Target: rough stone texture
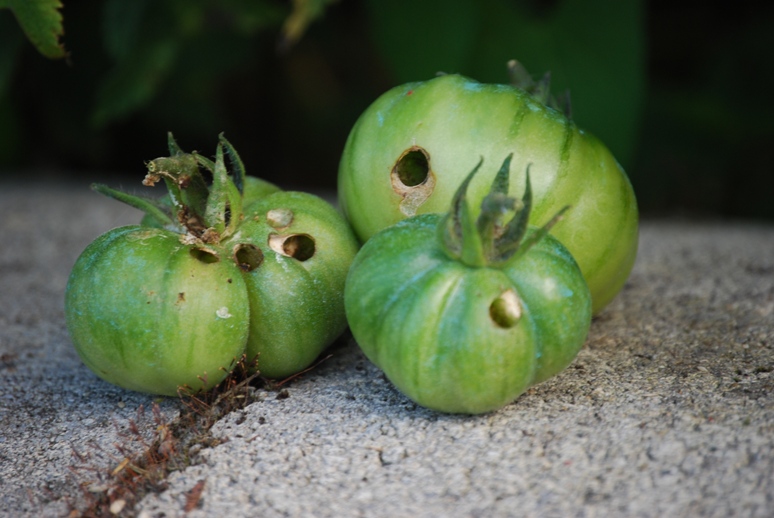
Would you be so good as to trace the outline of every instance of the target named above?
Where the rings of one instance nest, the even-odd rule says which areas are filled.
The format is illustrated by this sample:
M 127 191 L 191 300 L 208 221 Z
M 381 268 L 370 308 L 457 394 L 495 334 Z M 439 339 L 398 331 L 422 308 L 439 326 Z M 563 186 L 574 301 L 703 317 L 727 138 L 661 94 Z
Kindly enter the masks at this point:
M 66 516 L 71 508 L 83 503 L 81 483 L 93 488 L 99 479 L 96 469 L 106 469 L 119 463 L 125 456 L 116 444 L 130 451 L 140 451 L 142 446 L 136 435 L 129 430 L 130 421 L 136 423 L 141 437 L 147 439 L 156 426 L 151 410 L 155 399 L 147 395 L 129 392 L 102 382 L 81 363 L 68 337 L 64 323 L 63 297 L 69 271 L 83 248 L 99 234 L 113 227 L 136 222 L 139 212 L 91 192 L 86 185 L 60 189 L 0 184 L 0 361 L 0 516 Z M 179 411 L 175 400 L 160 401 L 163 419 L 172 420 Z
M 288 385 L 286 398 L 262 389 L 261 400 L 219 421 L 213 432 L 228 442 L 199 452 L 196 465 L 170 476 L 168 491 L 147 497 L 136 510 L 142 516 L 609 516 L 774 516 L 774 226 L 744 223 L 643 221 L 638 262 L 625 290 L 593 323 L 587 344 L 569 369 L 533 389 L 500 411 L 477 417 L 441 415 L 416 406 L 394 389 L 346 336 L 331 350 L 332 358 Z M 110 468 L 123 458 L 113 443 L 126 443 L 127 425 L 134 418 L 144 434 L 156 426 L 149 414 L 138 419 L 137 407 L 149 408 L 155 399 L 116 388 L 98 380 L 79 362 L 65 331 L 62 303 L 67 274 L 80 251 L 103 230 L 138 220 L 136 212 L 81 188 L 33 191 L 30 186 L 4 185 L 0 191 L 0 500 L 0 516 L 65 516 L 70 505 L 78 505 L 83 471 L 70 469 L 84 464 L 72 451 L 91 456 L 86 465 Z M 197 508 L 185 514 L 186 494 L 202 480 L 205 485 Z M 171 419 L 177 410 L 174 400 L 163 400 L 162 412 Z

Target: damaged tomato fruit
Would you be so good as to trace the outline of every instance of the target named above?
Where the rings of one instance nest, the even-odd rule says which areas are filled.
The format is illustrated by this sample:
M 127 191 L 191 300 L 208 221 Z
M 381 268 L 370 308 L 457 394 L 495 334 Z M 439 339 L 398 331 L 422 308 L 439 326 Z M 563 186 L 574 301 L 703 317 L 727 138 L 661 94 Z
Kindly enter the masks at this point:
M 345 307 L 353 335 L 365 354 L 404 394 L 425 407 L 446 412 L 475 414 L 495 410 L 514 400 L 529 387 L 556 374 L 572 362 L 585 341 L 591 322 L 591 300 L 589 290 L 573 257 L 561 243 L 547 232 L 559 220 L 563 210 L 541 228 L 527 226 L 531 205 L 531 191 L 529 170 L 522 201 L 508 196 L 510 155 L 498 172 L 476 218 L 467 204 L 467 190 L 480 190 L 483 178 L 474 178 L 481 161 L 457 189 L 448 215 L 428 214 L 408 218 L 376 234 L 360 250 L 351 267 L 345 290 Z
M 279 191 L 275 186 L 245 176 L 243 165 L 230 143 L 221 135 L 214 162 L 198 154 L 182 152 L 170 135 L 170 156 L 148 162 L 147 186 L 164 179 L 169 195 L 156 200 L 140 198 L 97 184 L 93 189 L 145 211 L 143 225 L 129 225 L 106 232 L 87 247 L 75 263 L 68 282 L 65 299 L 66 323 L 75 347 L 83 362 L 101 378 L 127 389 L 165 395 L 206 390 L 220 382 L 243 353 L 249 361 L 255 358 L 262 376 L 271 378 L 288 376 L 307 367 L 346 327 L 342 293 L 347 272 L 358 245 L 344 218 L 326 201 L 307 193 Z M 230 160 L 232 173 L 227 170 L 224 156 Z M 206 181 L 203 169 L 211 174 L 211 182 Z
M 378 231 L 412 215 L 445 211 L 457 187 L 475 164 L 475 157 L 482 155 L 487 163 L 496 162 L 513 150 L 514 183 L 523 184 L 526 165 L 530 163 L 535 199 L 530 224 L 542 227 L 562 206 L 571 205 L 574 209 L 550 231 L 574 256 L 591 290 L 595 314 L 605 307 L 623 287 L 635 260 L 638 236 L 638 211 L 633 189 L 624 171 L 604 144 L 577 126 L 551 97 L 547 78 L 535 83 L 520 65 L 512 61 L 510 67 L 513 85 L 483 84 L 459 75 L 451 74 L 396 87 L 382 95 L 360 116 L 350 133 L 340 162 L 338 187 L 340 204 L 360 240 L 365 241 Z M 483 186 L 471 185 L 470 198 L 478 203 L 486 194 Z

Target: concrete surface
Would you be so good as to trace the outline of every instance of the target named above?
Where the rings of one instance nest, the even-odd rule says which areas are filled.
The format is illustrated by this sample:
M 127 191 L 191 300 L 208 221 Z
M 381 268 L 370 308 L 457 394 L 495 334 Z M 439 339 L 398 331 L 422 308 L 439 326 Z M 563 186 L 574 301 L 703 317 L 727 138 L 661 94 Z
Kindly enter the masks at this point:
M 587 344 L 571 367 L 498 412 L 476 417 L 441 415 L 417 407 L 395 390 L 346 337 L 333 348 L 330 360 L 288 386 L 288 398 L 260 388 L 260 400 L 222 419 L 212 430 L 225 443 L 200 450 L 194 466 L 168 477 L 168 490 L 146 497 L 132 513 L 146 517 L 203 516 L 580 516 L 727 516 L 774 517 L 774 226 L 747 223 L 643 221 L 638 263 L 623 293 L 594 321 Z M 97 379 L 79 361 L 68 338 L 63 319 L 63 293 L 69 269 L 82 249 L 103 230 L 137 220 L 137 212 L 88 191 L 85 186 L 55 189 L 0 184 L 0 516 L 66 516 L 81 500 L 92 470 L 111 470 L 137 442 L 127 441 L 131 422 L 146 436 L 158 425 L 148 411 L 155 398 L 115 388 Z M 197 507 L 186 514 L 186 496 L 196 486 L 203 489 Z M 173 420 L 179 408 L 175 400 L 161 400 L 163 418 Z

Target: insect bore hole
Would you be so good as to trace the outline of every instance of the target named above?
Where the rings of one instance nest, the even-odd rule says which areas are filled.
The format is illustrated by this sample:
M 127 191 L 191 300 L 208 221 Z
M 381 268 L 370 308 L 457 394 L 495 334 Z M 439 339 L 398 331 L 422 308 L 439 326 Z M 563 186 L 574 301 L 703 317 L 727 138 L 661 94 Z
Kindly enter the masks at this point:
M 316 251 L 316 247 L 314 239 L 309 234 L 294 234 L 287 236 L 281 236 L 277 234 L 272 234 L 269 238 L 269 246 L 276 252 L 288 257 L 301 261 L 305 261 L 313 257 Z
M 190 255 L 195 259 L 203 263 L 208 264 L 217 263 L 220 259 L 217 254 L 213 251 L 205 248 L 191 248 L 190 251 Z
M 510 289 L 505 291 L 492 302 L 489 309 L 490 316 L 494 323 L 499 327 L 507 329 L 515 326 L 520 320 L 522 313 L 521 303 L 518 296 L 514 290 Z
M 400 181 L 406 186 L 412 187 L 422 184 L 427 179 L 430 169 L 429 160 L 429 156 L 423 148 L 419 147 L 413 147 L 406 150 L 396 162 L 394 166 L 393 171 Z
M 252 244 L 239 244 L 234 247 L 234 253 L 233 257 L 235 262 L 243 271 L 248 272 L 253 271 L 261 265 L 264 259 L 264 254 L 258 247 Z

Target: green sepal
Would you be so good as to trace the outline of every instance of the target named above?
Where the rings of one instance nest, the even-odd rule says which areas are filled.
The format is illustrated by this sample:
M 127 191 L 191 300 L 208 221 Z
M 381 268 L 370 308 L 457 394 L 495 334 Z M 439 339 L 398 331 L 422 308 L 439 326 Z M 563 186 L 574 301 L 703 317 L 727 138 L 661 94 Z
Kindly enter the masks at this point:
M 566 205 L 556 215 L 544 225 L 534 232 L 521 242 L 517 250 L 515 251 L 507 262 L 518 260 L 518 258 L 524 255 L 530 248 L 536 244 L 548 234 L 551 228 L 562 219 L 565 212 L 570 209 L 570 205 Z
M 445 215 L 439 227 L 443 247 L 449 256 L 471 266 L 482 266 L 486 264 L 483 244 L 475 222 L 471 214 L 467 199 L 467 189 L 472 179 L 484 161 L 482 157 L 478 163 L 461 184 L 454 195 L 450 212 Z
M 99 183 L 92 183 L 91 189 L 99 193 L 124 203 L 144 212 L 158 223 L 162 227 L 171 228 L 176 226 L 174 221 L 167 212 L 168 207 L 164 206 L 160 201 L 153 199 L 141 197 L 120 191 Z
M 233 233 L 242 216 L 242 195 L 229 175 L 225 165 L 223 144 L 219 142 L 216 152 L 216 158 L 213 168 L 213 180 L 206 206 L 205 215 L 205 225 L 216 232 L 221 238 Z
M 467 200 L 467 191 L 470 183 L 482 164 L 483 158 L 460 185 L 453 198 L 451 209 L 442 219 L 439 226 L 440 237 L 443 248 L 449 256 L 473 267 L 486 266 L 498 267 L 517 259 L 543 238 L 560 219 L 569 206 L 565 207 L 541 228 L 528 235 L 527 231 L 532 204 L 532 193 L 529 164 L 527 168 L 525 189 L 521 201 L 508 196 L 510 167 L 512 152 L 504 161 L 495 177 L 489 192 L 482 201 L 478 219 L 474 222 Z M 514 214 L 505 225 L 503 221 L 510 212 Z
M 477 228 L 482 240 L 488 262 L 498 254 L 497 247 L 504 230 L 500 224 L 506 214 L 520 209 L 517 200 L 508 196 L 509 184 L 509 171 L 513 153 L 506 158 L 495 177 L 489 192 L 482 201 L 480 214 L 477 223 Z
M 219 142 L 223 147 L 225 154 L 228 158 L 231 166 L 231 174 L 233 182 L 242 195 L 244 192 L 244 186 L 246 174 L 245 167 L 239 155 L 234 147 L 225 137 L 223 133 L 219 133 Z

